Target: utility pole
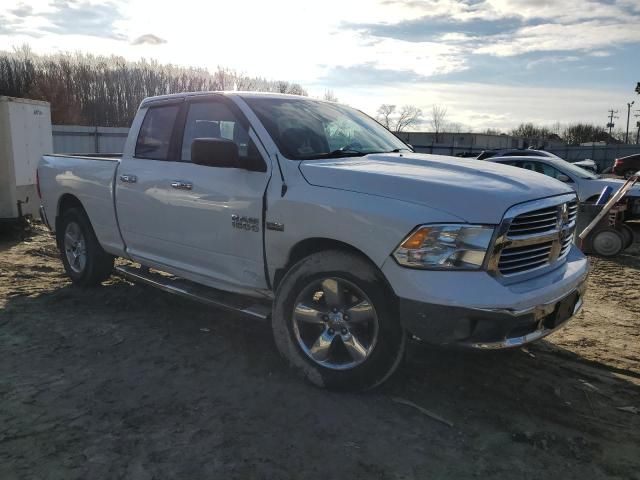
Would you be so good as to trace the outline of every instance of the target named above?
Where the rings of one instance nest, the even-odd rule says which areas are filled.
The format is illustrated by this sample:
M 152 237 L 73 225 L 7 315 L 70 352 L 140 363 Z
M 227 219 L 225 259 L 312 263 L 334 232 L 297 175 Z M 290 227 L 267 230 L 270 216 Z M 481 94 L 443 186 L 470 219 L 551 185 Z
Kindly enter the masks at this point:
M 636 121 L 637 132 L 636 139 L 636 144 L 640 144 L 640 120 L 637 120 Z M 635 113 L 634 116 L 637 119 L 639 119 L 640 117 L 640 113 Z M 635 110 L 636 112 L 640 112 L 640 110 Z
M 611 109 L 611 110 L 607 111 L 609 112 L 609 121 L 606 126 L 609 128 L 609 137 L 611 137 L 612 128 L 616 125 L 613 122 L 614 118 L 620 118 L 617 116 L 613 116 L 619 112 L 616 110 Z
M 635 102 L 636 101 L 631 101 L 633 102 L 627 103 L 628 108 L 627 123 L 626 133 L 625 140 L 625 144 L 628 144 L 629 142 L 629 127 L 630 113 L 631 107 Z

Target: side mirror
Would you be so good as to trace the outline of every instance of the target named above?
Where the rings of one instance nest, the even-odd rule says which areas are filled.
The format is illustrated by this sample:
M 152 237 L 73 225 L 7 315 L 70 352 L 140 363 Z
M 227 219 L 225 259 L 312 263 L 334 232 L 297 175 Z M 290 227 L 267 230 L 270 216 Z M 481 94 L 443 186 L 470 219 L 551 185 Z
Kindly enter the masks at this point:
M 571 182 L 571 178 L 564 174 L 558 174 L 556 178 L 558 180 L 566 183 Z
M 222 138 L 197 138 L 193 140 L 191 147 L 191 162 L 200 165 L 224 168 L 241 168 L 237 144 L 230 140 Z

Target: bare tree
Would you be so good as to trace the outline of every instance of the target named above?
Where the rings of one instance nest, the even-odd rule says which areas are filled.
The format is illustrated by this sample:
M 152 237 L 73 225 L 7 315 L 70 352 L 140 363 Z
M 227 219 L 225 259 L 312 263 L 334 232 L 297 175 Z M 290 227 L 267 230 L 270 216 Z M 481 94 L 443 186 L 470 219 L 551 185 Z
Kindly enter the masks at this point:
M 546 139 L 552 132 L 548 127 L 542 126 L 538 126 L 531 123 L 521 123 L 519 126 L 511 130 L 511 135 L 516 137 L 520 137 L 528 139 Z
M 396 105 L 386 104 L 382 104 L 377 111 L 377 120 L 384 126 L 389 130 L 392 130 L 392 124 L 393 122 L 392 117 L 396 109 Z
M 562 139 L 570 145 L 578 145 L 582 143 L 605 141 L 609 142 L 613 139 L 603 127 L 591 124 L 581 123 L 576 123 L 574 124 L 570 124 L 566 126 L 562 134 Z
M 399 133 L 410 127 L 420 123 L 421 121 L 422 111 L 420 108 L 410 105 L 406 105 L 402 107 L 399 116 L 395 123 L 395 132 Z
M 288 88 L 289 88 L 289 83 L 285 81 L 277 81 L 276 84 L 275 89 L 277 93 L 286 93 Z
M 28 46 L 22 46 L 11 52 L 0 51 L 0 95 L 38 99 L 51 102 L 52 122 L 59 124 L 81 124 L 107 126 L 129 126 L 142 99 L 149 96 L 178 92 L 241 89 L 308 95 L 300 84 L 284 81 L 273 81 L 258 77 L 250 77 L 222 67 L 213 72 L 198 68 L 181 67 L 145 60 L 132 62 L 116 56 L 109 57 L 78 53 L 68 53 L 41 55 L 33 53 Z
M 432 107 L 432 112 L 431 116 L 430 123 L 435 133 L 435 142 L 439 142 L 438 135 L 443 129 L 446 121 L 447 113 L 447 108 L 439 105 L 433 104 Z
M 459 122 L 450 122 L 446 124 L 446 125 L 443 129 L 443 131 L 446 131 L 452 133 L 456 133 L 458 134 L 462 132 L 464 128 L 464 125 Z
M 307 94 L 305 90 L 300 84 L 296 83 L 291 83 L 285 93 L 293 95 L 298 95 L 302 96 Z
M 323 98 L 324 100 L 332 102 L 338 102 L 338 99 L 333 90 L 328 89 L 327 91 L 326 89 Z

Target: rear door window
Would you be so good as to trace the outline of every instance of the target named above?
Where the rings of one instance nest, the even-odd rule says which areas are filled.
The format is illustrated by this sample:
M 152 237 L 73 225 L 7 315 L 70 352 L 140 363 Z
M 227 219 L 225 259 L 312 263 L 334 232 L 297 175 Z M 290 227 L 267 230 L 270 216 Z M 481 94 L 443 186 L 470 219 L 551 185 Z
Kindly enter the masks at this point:
M 174 105 L 158 106 L 149 108 L 142 123 L 137 140 L 135 151 L 135 157 L 140 158 L 160 160 L 168 160 L 170 143 L 175 122 L 180 106 L 175 104 Z

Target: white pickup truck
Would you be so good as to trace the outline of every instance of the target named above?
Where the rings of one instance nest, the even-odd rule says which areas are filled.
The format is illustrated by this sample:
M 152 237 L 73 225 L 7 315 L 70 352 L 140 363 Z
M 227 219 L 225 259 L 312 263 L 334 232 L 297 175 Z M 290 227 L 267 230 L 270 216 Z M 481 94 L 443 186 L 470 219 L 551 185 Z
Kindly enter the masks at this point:
M 114 257 L 123 257 L 140 265 L 118 266 L 115 270 L 133 280 L 271 321 L 276 345 L 286 359 L 313 384 L 336 389 L 367 389 L 384 382 L 400 364 L 409 335 L 434 343 L 484 349 L 515 347 L 541 338 L 560 327 L 581 308 L 588 269 L 587 260 L 573 244 L 577 199 L 571 188 L 554 179 L 512 167 L 450 157 L 418 154 L 371 118 L 347 106 L 301 97 L 269 94 L 209 92 L 156 97 L 143 100 L 132 126 L 121 158 L 46 155 L 38 167 L 42 220 L 55 232 L 64 267 L 74 283 L 83 286 L 99 284 L 114 272 Z

